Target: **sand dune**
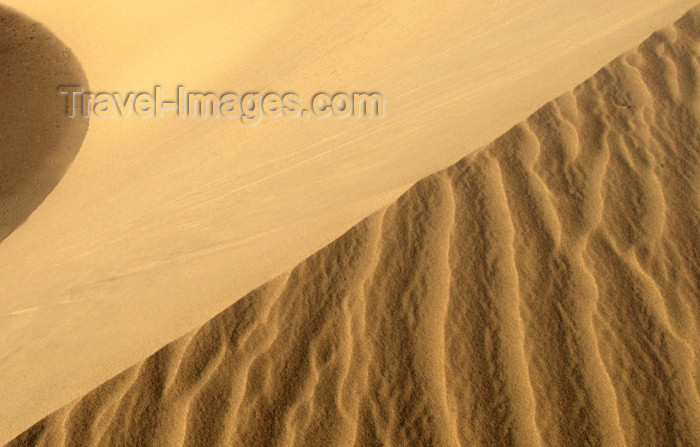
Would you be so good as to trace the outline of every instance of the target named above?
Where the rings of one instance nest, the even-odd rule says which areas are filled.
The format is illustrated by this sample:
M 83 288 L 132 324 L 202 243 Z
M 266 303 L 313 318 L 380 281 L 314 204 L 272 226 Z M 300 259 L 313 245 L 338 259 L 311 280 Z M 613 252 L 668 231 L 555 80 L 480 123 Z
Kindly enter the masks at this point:
M 41 25 L 15 11 L 0 6 L 0 55 L 2 62 L 0 69 L 0 243 L 31 214 L 56 185 L 77 153 L 87 131 L 88 120 L 71 120 L 66 117 L 61 99 L 56 90 L 57 85 L 87 85 L 86 77 L 79 63 L 69 49 Z
M 81 396 L 176 338 L 201 326 L 240 297 L 301 262 L 372 213 L 392 203 L 416 181 L 449 166 L 498 137 L 546 103 L 578 85 L 618 55 L 637 46 L 656 29 L 673 22 L 698 0 L 450 0 L 441 2 L 290 0 L 186 0 L 170 1 L 3 0 L 50 28 L 78 56 L 94 91 L 149 91 L 158 82 L 169 93 L 181 82 L 191 89 L 219 91 L 295 91 L 306 96 L 319 91 L 376 90 L 386 96 L 387 112 L 384 120 L 269 119 L 254 127 L 222 120 L 138 119 L 91 119 L 90 129 L 71 168 L 39 208 L 0 245 L 0 443 L 8 441 L 36 420 Z
M 700 446 L 699 352 L 700 287 L 700 7 L 672 26 L 656 33 L 636 50 L 621 56 L 579 87 L 551 102 L 484 149 L 417 183 L 392 205 L 376 213 L 284 275 L 260 287 L 196 331 L 180 339 L 29 429 L 8 446 L 342 445 Z

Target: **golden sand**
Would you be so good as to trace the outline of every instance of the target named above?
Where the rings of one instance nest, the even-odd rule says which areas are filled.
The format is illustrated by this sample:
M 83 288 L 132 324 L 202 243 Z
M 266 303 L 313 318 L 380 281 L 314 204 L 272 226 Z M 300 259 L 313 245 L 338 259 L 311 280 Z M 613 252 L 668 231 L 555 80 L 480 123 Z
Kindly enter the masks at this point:
M 355 2 L 320 0 L 259 0 L 95 1 L 3 0 L 7 4 L 43 24 L 78 56 L 93 91 L 150 92 L 158 82 L 171 97 L 178 83 L 197 91 L 294 91 L 306 97 L 315 92 L 377 90 L 386 98 L 386 117 L 380 120 L 334 119 L 268 119 L 256 126 L 211 119 L 93 119 L 77 157 L 56 187 L 26 221 L 0 243 L 0 444 L 9 440 L 42 417 L 75 400 L 168 343 L 198 327 L 254 289 L 296 265 L 337 238 L 362 219 L 392 203 L 415 182 L 454 163 L 489 143 L 551 100 L 580 84 L 617 56 L 637 46 L 654 31 L 678 19 L 699 0 L 476 0 Z
M 614 61 L 571 92 L 552 101 L 490 145 L 414 185 L 392 205 L 377 212 L 285 274 L 256 289 L 209 322 L 33 426 L 8 446 L 261 446 L 284 445 L 315 446 L 469 446 L 637 446 L 700 446 L 699 352 L 700 279 L 700 7 Z

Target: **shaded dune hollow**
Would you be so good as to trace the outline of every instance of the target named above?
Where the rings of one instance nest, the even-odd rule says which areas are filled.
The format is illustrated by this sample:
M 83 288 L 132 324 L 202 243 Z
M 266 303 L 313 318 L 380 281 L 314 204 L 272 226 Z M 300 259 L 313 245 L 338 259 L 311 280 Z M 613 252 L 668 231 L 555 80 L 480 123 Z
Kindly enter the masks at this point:
M 700 446 L 699 356 L 700 340 L 700 9 L 693 10 L 672 26 L 655 33 L 637 49 L 623 55 L 574 90 L 553 101 L 488 146 L 447 169 L 418 182 L 395 203 L 369 217 L 286 274 L 258 288 L 207 323 L 30 428 L 7 446 Z
M 43 26 L 9 8 L 0 6 L 0 241 L 4 240 L 9 234 L 26 220 L 58 183 L 77 154 L 88 129 L 88 118 L 71 118 L 66 115 L 66 100 L 58 91 L 59 86 L 73 85 L 87 88 L 87 79 L 80 64 L 71 51 Z

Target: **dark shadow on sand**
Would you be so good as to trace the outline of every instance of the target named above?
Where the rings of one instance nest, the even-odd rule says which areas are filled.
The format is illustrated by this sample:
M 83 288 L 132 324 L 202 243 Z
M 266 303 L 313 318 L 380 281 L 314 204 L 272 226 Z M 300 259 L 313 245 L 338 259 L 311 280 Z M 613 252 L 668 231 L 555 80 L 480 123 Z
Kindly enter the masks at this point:
M 58 94 L 58 85 L 79 85 L 87 88 L 87 78 L 80 64 L 69 48 L 42 25 L 9 8 L 0 6 L 0 242 L 26 220 L 56 186 L 77 154 L 88 129 L 88 120 L 80 117 L 72 119 L 65 115 L 65 97 Z

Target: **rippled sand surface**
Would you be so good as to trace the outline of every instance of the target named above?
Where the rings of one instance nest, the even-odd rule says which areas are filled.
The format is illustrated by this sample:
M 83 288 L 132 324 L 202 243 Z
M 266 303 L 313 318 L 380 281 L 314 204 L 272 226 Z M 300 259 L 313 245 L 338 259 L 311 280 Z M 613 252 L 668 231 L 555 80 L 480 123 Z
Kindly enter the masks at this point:
M 390 206 L 374 214 L 287 273 L 250 293 L 211 321 L 33 426 L 8 446 L 263 446 L 282 445 L 505 446 L 700 446 L 700 399 L 698 394 L 700 334 L 700 9 L 694 9 L 674 25 L 654 34 L 637 49 L 618 58 L 571 92 L 554 100 L 489 145 L 451 167 L 421 180 Z
M 378 91 L 386 98 L 384 119 L 264 119 L 253 127 L 228 119 L 180 119 L 173 113 L 156 119 L 92 117 L 82 145 L 62 145 L 69 129 L 54 128 L 52 117 L 63 108 L 58 95 L 26 101 L 40 84 L 13 65 L 3 65 L 0 87 L 12 84 L 20 90 L 18 105 L 37 104 L 35 119 L 9 125 L 2 116 L 0 138 L 15 138 L 22 143 L 6 154 L 52 154 L 49 170 L 9 167 L 0 154 L 0 183 L 15 176 L 19 202 L 0 194 L 0 210 L 13 209 L 11 233 L 0 242 L 0 444 L 9 441 L 35 422 L 85 394 L 177 338 L 201 326 L 243 296 L 300 263 L 371 214 L 390 205 L 415 182 L 448 167 L 496 139 L 545 104 L 589 78 L 617 56 L 636 47 L 655 30 L 674 22 L 699 0 L 447 0 L 439 2 L 308 0 L 180 0 L 176 1 L 0 0 L 38 23 L 75 56 L 66 59 L 31 50 L 24 59 L 37 74 L 70 68 L 77 57 L 93 92 L 149 92 L 161 83 L 165 99 L 172 99 L 180 83 L 190 91 L 295 92 L 307 99 L 317 92 Z M 23 46 L 0 31 L 0 57 Z M 41 38 L 25 48 L 50 42 Z

